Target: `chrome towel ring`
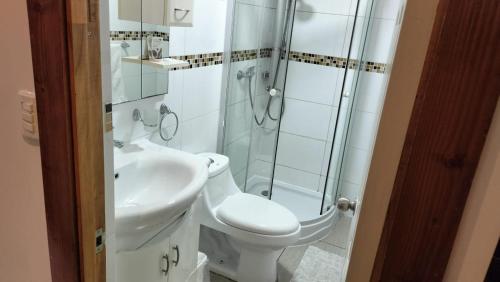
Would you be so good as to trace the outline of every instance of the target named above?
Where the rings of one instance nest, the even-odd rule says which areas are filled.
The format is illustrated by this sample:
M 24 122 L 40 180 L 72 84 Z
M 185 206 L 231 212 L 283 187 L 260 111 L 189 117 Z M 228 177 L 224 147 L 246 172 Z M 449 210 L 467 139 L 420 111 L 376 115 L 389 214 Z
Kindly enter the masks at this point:
M 161 104 L 160 109 L 160 115 L 159 130 L 159 134 L 162 140 L 166 141 L 167 142 L 173 139 L 176 135 L 178 130 L 179 124 L 179 120 L 178 116 L 175 112 L 171 111 L 169 107 L 164 104 Z M 173 133 L 170 137 L 164 135 L 163 124 L 163 123 L 167 116 L 170 116 L 168 115 L 173 115 L 175 119 L 175 129 Z

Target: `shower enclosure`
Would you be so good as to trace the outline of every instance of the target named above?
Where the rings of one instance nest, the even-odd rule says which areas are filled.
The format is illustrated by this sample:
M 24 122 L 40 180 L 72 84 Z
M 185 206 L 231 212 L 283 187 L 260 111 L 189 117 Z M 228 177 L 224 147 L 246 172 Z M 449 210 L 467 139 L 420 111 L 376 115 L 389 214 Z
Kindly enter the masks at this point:
M 363 64 L 360 60 L 370 19 L 363 16 L 370 13 L 372 1 L 338 1 L 340 7 L 330 7 L 331 14 L 317 13 L 309 8 L 305 0 L 249 1 L 237 0 L 230 2 L 224 67 L 225 72 L 222 114 L 224 118 L 220 132 L 219 151 L 229 157 L 231 170 L 239 188 L 245 192 L 268 198 L 281 204 L 291 210 L 301 221 L 304 236 L 316 236 L 321 229 L 327 230 L 327 218 L 332 217 L 335 203 L 341 192 L 340 181 L 347 134 L 352 112 L 358 75 Z M 311 23 L 322 23 L 318 27 Z M 337 17 L 339 13 L 344 17 Z

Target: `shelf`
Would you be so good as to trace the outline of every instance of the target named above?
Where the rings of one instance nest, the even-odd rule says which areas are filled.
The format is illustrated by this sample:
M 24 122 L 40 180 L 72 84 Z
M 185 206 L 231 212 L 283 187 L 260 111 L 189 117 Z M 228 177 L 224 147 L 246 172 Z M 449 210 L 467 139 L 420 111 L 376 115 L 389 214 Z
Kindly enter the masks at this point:
M 191 65 L 186 61 L 184 61 L 171 58 L 164 58 L 160 60 L 154 60 L 142 59 L 138 56 L 131 56 L 127 57 L 122 57 L 122 61 L 125 62 L 139 64 L 143 64 L 162 69 L 168 69 L 185 67 Z

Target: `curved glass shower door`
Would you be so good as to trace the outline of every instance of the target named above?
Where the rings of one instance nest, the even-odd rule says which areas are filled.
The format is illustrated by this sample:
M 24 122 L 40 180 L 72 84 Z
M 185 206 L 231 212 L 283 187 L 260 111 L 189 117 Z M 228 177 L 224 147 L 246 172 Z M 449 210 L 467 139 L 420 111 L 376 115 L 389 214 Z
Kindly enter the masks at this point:
M 234 1 L 230 50 L 225 53 L 232 58 L 226 62 L 227 82 L 225 101 L 224 137 L 222 152 L 230 158 L 231 170 L 238 185 L 242 191 L 268 198 L 288 208 L 306 225 L 332 214 L 337 195 L 341 165 L 354 94 L 355 79 L 361 65 L 354 50 L 359 50 L 364 41 L 368 21 L 363 22 L 363 16 L 368 12 L 368 5 L 362 8 L 357 1 L 343 5 L 305 5 L 305 1 L 279 0 L 272 5 L 267 1 L 239 1 Z

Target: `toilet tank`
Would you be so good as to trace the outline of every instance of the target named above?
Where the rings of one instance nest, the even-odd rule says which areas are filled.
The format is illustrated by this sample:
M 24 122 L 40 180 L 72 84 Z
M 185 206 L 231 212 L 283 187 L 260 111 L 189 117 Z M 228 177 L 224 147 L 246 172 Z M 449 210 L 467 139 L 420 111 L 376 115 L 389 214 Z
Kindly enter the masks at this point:
M 227 197 L 236 193 L 241 193 L 234 180 L 229 165 L 229 158 L 223 155 L 212 153 L 203 153 L 199 155 L 207 158 L 209 167 L 208 172 L 208 178 L 206 186 L 203 192 L 203 195 L 207 203 L 212 208 L 223 202 Z

